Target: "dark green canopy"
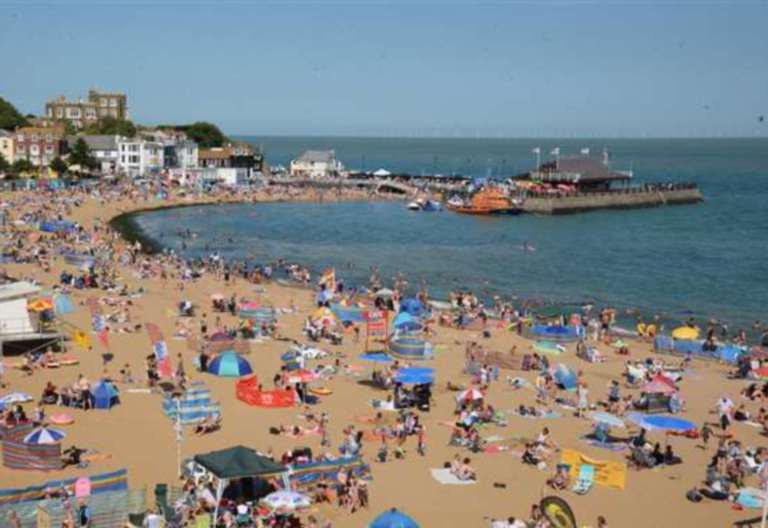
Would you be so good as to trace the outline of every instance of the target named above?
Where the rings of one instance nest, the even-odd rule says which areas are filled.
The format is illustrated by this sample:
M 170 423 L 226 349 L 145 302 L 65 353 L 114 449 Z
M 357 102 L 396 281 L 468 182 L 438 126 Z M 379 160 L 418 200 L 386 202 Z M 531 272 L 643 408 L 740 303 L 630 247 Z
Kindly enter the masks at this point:
M 230 448 L 199 455 L 195 455 L 194 459 L 196 463 L 204 467 L 218 478 L 223 479 L 234 479 L 255 476 L 267 477 L 284 472 L 287 468 L 245 446 L 237 446 Z

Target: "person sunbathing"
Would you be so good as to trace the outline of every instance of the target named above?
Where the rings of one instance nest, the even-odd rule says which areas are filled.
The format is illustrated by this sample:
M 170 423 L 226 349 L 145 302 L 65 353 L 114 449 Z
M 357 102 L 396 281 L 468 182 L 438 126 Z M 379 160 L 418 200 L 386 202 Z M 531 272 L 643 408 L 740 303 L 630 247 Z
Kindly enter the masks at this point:
M 555 490 L 560 491 L 567 489 L 570 485 L 570 476 L 566 465 L 559 464 L 553 477 L 547 480 L 547 484 Z
M 464 458 L 462 462 L 459 466 L 458 471 L 456 475 L 458 479 L 463 481 L 476 480 L 476 473 L 474 469 L 469 465 L 471 461 L 469 458 Z
M 202 421 L 195 427 L 194 433 L 200 435 L 208 434 L 220 429 L 221 425 L 221 417 L 212 415 L 207 417 Z

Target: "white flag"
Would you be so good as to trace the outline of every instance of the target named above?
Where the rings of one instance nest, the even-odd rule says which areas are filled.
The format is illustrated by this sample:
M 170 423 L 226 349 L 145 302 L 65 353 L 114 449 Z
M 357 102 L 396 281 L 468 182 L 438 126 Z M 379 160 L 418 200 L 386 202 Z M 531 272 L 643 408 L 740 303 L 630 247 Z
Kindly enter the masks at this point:
M 536 147 L 532 149 L 532 153 L 537 155 L 541 153 L 541 151 L 540 147 Z
M 588 148 L 582 148 L 580 152 L 581 152 L 582 155 L 588 156 L 590 153 L 590 149 Z
M 555 156 L 559 156 L 560 154 L 560 148 L 558 147 L 556 147 L 550 151 L 550 155 Z

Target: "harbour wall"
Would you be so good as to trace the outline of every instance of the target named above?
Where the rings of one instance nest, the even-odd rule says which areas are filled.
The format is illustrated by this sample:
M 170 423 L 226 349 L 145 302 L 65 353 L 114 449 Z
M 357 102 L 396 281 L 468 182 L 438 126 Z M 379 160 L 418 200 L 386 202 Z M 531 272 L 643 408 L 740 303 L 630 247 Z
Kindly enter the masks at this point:
M 569 196 L 545 197 L 526 197 L 521 208 L 527 213 L 544 214 L 566 214 L 606 209 L 638 208 L 697 203 L 704 200 L 698 188 L 685 188 L 683 189 L 672 189 L 636 190 L 625 192 L 588 193 Z

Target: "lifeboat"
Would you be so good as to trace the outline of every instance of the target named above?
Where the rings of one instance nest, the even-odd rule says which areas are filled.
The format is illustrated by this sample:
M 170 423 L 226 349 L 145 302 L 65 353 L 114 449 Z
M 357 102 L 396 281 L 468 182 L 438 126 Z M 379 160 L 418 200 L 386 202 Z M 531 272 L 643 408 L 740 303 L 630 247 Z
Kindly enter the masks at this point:
M 457 213 L 479 215 L 508 214 L 519 214 L 522 210 L 508 198 L 501 190 L 490 188 L 485 188 L 475 194 L 468 203 L 458 203 L 452 200 L 448 205 L 449 209 Z

